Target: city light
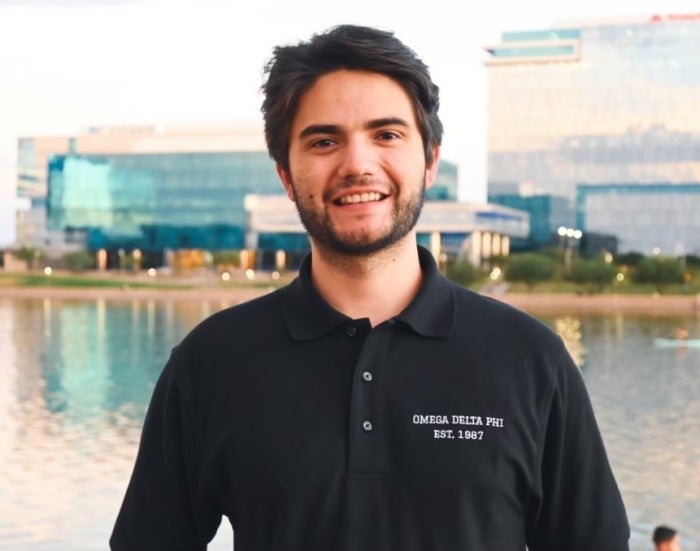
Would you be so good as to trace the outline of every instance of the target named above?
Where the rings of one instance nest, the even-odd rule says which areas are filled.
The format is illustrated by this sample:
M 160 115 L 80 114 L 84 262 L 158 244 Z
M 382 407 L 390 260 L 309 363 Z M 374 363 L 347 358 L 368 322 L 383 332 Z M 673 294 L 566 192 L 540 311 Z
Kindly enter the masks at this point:
M 583 237 L 583 233 L 580 229 L 565 227 L 567 226 L 560 226 L 557 231 L 557 233 L 563 240 L 563 249 L 564 265 L 567 270 L 570 268 L 573 254 L 573 249 L 578 247 L 578 241 Z

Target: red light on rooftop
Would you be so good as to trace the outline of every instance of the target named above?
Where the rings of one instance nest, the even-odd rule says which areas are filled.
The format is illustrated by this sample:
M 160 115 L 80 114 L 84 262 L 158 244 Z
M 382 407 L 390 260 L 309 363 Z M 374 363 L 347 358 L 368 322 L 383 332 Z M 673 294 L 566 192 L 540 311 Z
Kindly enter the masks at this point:
M 663 15 L 655 14 L 650 17 L 650 22 L 654 23 L 665 22 L 690 21 L 700 21 L 700 13 L 688 13 L 686 14 L 671 14 Z

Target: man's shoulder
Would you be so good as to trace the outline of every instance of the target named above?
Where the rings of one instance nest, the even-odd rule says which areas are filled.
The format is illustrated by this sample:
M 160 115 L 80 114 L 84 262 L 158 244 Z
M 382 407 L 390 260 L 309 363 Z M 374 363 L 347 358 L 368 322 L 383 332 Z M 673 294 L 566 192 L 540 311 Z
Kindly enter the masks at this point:
M 223 309 L 208 316 L 193 327 L 186 337 L 184 341 L 196 343 L 213 339 L 234 340 L 240 342 L 241 339 L 261 331 L 269 332 L 276 330 L 283 322 L 281 298 L 285 288 L 282 288 Z
M 559 339 L 553 329 L 543 321 L 524 311 L 496 298 L 473 291 L 453 283 L 457 313 L 458 324 L 472 331 L 496 332 L 504 337 L 520 335 L 525 341 L 534 339 L 536 343 L 544 340 L 548 342 Z
M 455 297 L 457 305 L 462 309 L 466 308 L 473 312 L 489 318 L 493 317 L 502 320 L 507 320 L 518 323 L 541 325 L 543 323 L 532 315 L 490 295 L 485 295 L 467 288 L 455 283 L 451 282 L 454 289 Z

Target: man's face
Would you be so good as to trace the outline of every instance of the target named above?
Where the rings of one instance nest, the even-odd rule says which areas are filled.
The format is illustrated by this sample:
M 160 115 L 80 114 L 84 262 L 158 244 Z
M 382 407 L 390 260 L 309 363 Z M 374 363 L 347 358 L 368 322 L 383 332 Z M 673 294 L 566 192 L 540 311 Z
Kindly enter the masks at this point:
M 433 184 L 438 163 L 438 149 L 431 167 L 426 167 L 423 144 L 411 101 L 399 84 L 384 75 L 358 71 L 341 70 L 322 76 L 302 97 L 291 130 L 289 153 L 289 172 L 278 166 L 278 171 L 288 195 L 296 204 L 301 220 L 308 232 L 314 246 L 332 252 L 353 255 L 369 254 L 385 248 L 399 241 L 411 232 L 420 213 L 425 189 Z
M 676 534 L 673 538 L 667 541 L 660 543 L 658 547 L 659 551 L 681 551 L 681 541 L 680 534 Z

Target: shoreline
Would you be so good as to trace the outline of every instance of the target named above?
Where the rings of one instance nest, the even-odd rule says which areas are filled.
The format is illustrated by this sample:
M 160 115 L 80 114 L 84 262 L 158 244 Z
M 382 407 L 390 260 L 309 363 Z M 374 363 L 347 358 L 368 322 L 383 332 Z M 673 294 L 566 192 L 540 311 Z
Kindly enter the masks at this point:
M 565 312 L 575 314 L 607 314 L 618 313 L 644 315 L 689 316 L 695 317 L 700 315 L 700 297 L 680 295 L 621 295 L 617 294 L 599 295 L 551 294 L 506 294 L 493 297 L 522 310 L 536 314 L 552 314 Z
M 561 313 L 584 314 L 602 314 L 619 313 L 649 315 L 667 315 L 700 316 L 700 296 L 674 295 L 618 295 L 614 294 L 588 295 L 545 293 L 529 293 L 484 294 L 484 295 L 511 305 L 517 308 L 533 314 L 550 314 Z M 234 305 L 271 292 L 275 287 L 264 288 L 256 287 L 245 288 L 197 287 L 180 289 L 116 288 L 44 287 L 0 287 L 0 299 L 100 300 L 119 301 L 147 300 L 170 301 L 213 301 Z

